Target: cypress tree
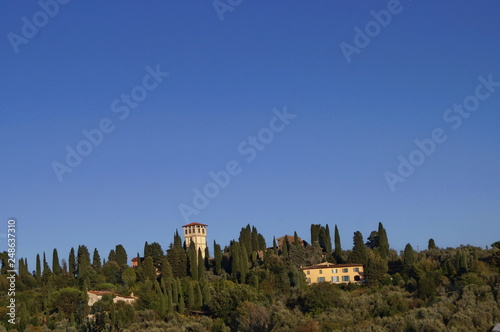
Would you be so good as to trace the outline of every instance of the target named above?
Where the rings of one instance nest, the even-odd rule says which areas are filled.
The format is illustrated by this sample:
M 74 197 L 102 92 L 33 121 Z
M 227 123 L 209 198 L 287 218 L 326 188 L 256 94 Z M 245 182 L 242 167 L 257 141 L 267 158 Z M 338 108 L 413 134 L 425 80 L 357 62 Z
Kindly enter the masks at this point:
M 188 251 L 188 260 L 190 275 L 194 280 L 198 280 L 198 272 L 197 257 L 197 253 L 196 248 L 194 242 L 190 242 L 189 248 Z
M 205 270 L 209 270 L 210 268 L 209 251 L 208 247 L 209 246 L 205 247 L 204 260 Z
M 383 226 L 381 222 L 379 222 L 378 229 L 379 252 L 382 258 L 386 259 L 389 255 L 389 246 L 388 239 L 385 228 Z
M 184 298 L 181 292 L 178 303 L 178 311 L 180 314 L 184 314 L 185 310 L 185 305 Z
M 202 259 L 202 255 L 201 248 L 199 248 L 198 251 L 198 262 L 197 267 L 198 271 L 197 272 L 199 281 L 204 280 L 205 277 L 204 272 L 205 271 L 204 264 L 204 260 Z
M 193 286 L 193 282 L 192 281 L 188 281 L 187 284 L 187 297 L 188 295 L 187 302 L 187 306 L 189 310 L 194 309 L 196 304 L 195 302 Z
M 108 256 L 108 261 L 115 261 L 116 263 L 116 254 L 115 250 L 111 249 L 113 250 L 110 250 L 110 252 Z
M 35 276 L 38 282 L 39 281 L 40 281 L 42 275 L 41 268 L 40 256 L 38 253 L 36 256 L 36 265 Z
M 295 230 L 294 232 L 294 245 L 296 246 L 300 246 L 300 242 L 298 238 L 297 232 Z
M 277 246 L 275 237 L 273 237 L 273 253 L 276 255 L 278 255 L 278 248 Z
M 120 267 L 124 268 L 123 267 L 128 265 L 128 257 L 126 251 L 122 245 L 120 244 L 118 245 L 116 245 L 115 249 L 116 261 Z
M 43 271 L 42 276 L 43 274 L 43 279 L 47 279 L 51 274 L 52 273 L 50 268 L 46 260 L 46 256 L 44 251 L 43 253 Z
M 240 251 L 240 247 L 238 242 L 233 241 L 232 245 L 231 246 L 231 273 L 232 277 L 236 280 L 238 279 L 238 276 L 241 272 Z
M 325 233 L 324 231 L 325 237 L 325 241 L 324 239 L 325 245 L 325 250 L 327 254 L 331 254 L 332 252 L 332 245 L 331 236 L 328 223 L 327 225 L 326 223 Z
M 428 250 L 437 249 L 437 247 L 435 243 L 434 239 L 430 238 L 432 239 L 429 239 L 428 244 Z
M 150 256 L 151 256 L 150 249 L 148 242 L 146 241 L 144 245 L 143 254 L 144 254 L 144 258 Z
M 410 243 L 408 243 L 405 247 L 403 254 L 403 269 L 406 274 L 409 275 L 412 273 L 413 267 L 416 262 L 416 254 L 412 247 Z
M 333 256 L 338 264 L 342 263 L 342 258 L 341 254 L 342 254 L 341 242 L 339 233 L 337 225 L 335 225 L 334 234 L 334 240 L 335 248 Z
M 93 253 L 92 266 L 95 270 L 99 270 L 102 266 L 102 264 L 100 256 L 98 251 L 97 248 L 95 248 Z
M 353 240 L 353 247 L 350 260 L 351 260 L 351 263 L 355 263 L 366 264 L 368 256 L 367 249 L 364 242 L 363 237 L 361 232 L 357 231 L 354 233 Z
M 69 273 L 71 277 L 74 277 L 76 272 L 76 260 L 74 248 L 71 248 L 69 255 L 68 265 Z
M 251 241 L 251 251 L 249 251 L 249 253 L 260 250 L 259 249 L 259 241 L 258 234 L 257 230 L 255 226 L 252 226 Z
M 321 225 L 311 224 L 310 231 L 311 229 L 311 244 L 313 244 L 318 241 L 319 241 L 319 226 Z
M 179 300 L 179 293 L 178 284 L 177 282 L 178 278 L 175 278 L 172 284 L 172 297 L 173 303 L 177 304 Z
M 161 264 L 161 274 L 162 282 L 166 282 L 166 284 L 172 283 L 173 279 L 173 274 L 171 266 L 168 259 L 165 257 L 164 257 Z
M 196 309 L 197 309 L 201 310 L 203 305 L 203 297 L 202 292 L 200 287 L 200 283 L 197 283 L 196 290 Z
M 249 224 L 248 223 L 246 227 L 241 229 L 239 239 L 240 244 L 246 248 L 247 252 L 251 251 L 252 250 L 251 237 L 251 229 Z
M 59 260 L 57 249 L 54 248 L 53 250 L 52 265 L 52 270 L 55 275 L 57 275 L 61 274 L 62 271 Z
M 90 255 L 88 250 L 86 246 L 81 244 L 78 248 L 77 257 L 77 278 L 83 281 L 87 276 L 88 271 L 90 267 Z
M 242 284 L 246 282 L 246 274 L 247 274 L 249 270 L 248 265 L 248 255 L 245 247 L 243 245 L 240 251 L 240 256 L 241 264 L 240 269 L 241 267 L 241 272 L 240 281 Z
M 202 290 L 203 304 L 206 309 L 210 303 L 211 300 L 210 289 L 208 285 L 208 284 L 204 283 L 206 284 L 202 284 Z
M 286 259 L 288 259 L 288 237 L 286 234 L 282 242 L 282 256 Z
M 142 267 L 143 269 L 144 277 L 152 282 L 154 282 L 156 279 L 156 269 L 153 262 L 153 260 L 150 256 L 145 258 L 144 263 Z
M 214 241 L 214 258 L 215 262 L 214 269 L 214 274 L 218 275 L 221 271 L 222 261 L 222 253 L 220 245 L 215 242 L 215 239 Z
M 258 242 L 259 250 L 265 252 L 267 248 L 266 242 L 264 236 L 262 234 L 258 233 Z

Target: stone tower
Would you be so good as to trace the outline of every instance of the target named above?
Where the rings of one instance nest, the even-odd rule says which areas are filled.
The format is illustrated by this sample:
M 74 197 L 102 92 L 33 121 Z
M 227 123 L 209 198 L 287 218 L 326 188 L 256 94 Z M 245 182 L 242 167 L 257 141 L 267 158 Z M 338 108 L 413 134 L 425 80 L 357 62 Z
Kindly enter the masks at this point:
M 205 255 L 205 250 L 207 246 L 207 240 L 206 242 L 207 234 L 207 225 L 199 223 L 194 222 L 183 226 L 185 242 L 186 247 L 189 247 L 191 242 L 194 242 L 197 251 L 201 249 L 203 259 Z

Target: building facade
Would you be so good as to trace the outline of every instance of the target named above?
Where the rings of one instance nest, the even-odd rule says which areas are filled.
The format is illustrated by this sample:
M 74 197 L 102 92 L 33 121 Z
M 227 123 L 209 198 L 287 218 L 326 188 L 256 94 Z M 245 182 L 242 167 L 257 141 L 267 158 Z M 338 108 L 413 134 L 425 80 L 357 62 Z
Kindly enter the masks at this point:
M 113 302 L 116 303 L 120 301 L 122 301 L 129 304 L 133 304 L 137 299 L 137 296 L 136 298 L 132 292 L 130 296 L 123 296 L 119 294 L 108 291 L 89 291 L 87 292 L 88 300 L 88 306 L 93 306 L 97 301 L 101 300 L 103 296 L 107 294 L 111 294 L 113 297 Z
M 186 247 L 190 246 L 191 242 L 194 242 L 196 250 L 201 249 L 202 255 L 204 259 L 205 254 L 205 250 L 207 247 L 207 225 L 199 223 L 191 223 L 183 226 L 183 231 L 185 242 Z
M 322 282 L 329 282 L 338 284 L 340 283 L 361 282 L 364 278 L 363 264 L 334 264 L 326 262 L 316 265 L 303 267 L 302 269 L 306 277 L 307 284 L 312 284 Z

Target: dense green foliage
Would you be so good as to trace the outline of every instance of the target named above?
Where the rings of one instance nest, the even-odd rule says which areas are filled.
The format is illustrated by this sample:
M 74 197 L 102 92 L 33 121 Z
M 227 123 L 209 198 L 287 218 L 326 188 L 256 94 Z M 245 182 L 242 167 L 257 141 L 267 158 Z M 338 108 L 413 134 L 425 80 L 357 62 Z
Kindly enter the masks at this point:
M 94 249 L 91 263 L 89 249 L 84 244 L 70 251 L 67 259 L 59 260 L 59 252 L 54 249 L 50 266 L 44 253 L 36 255 L 35 270 L 30 272 L 26 258 L 19 260 L 16 300 L 18 304 L 16 326 L 8 324 L 6 314 L 8 281 L 5 264 L 8 257 L 6 252 L 0 254 L 2 262 L 0 307 L 1 331 L 7 328 L 16 331 L 311 331 L 487 331 L 500 320 L 500 248 L 493 244 L 490 249 L 467 246 L 442 249 L 431 239 L 427 250 L 416 252 L 409 243 L 400 254 L 390 248 L 386 231 L 380 222 L 377 230 L 372 232 L 365 243 L 361 232 L 354 232 L 352 250 L 342 250 L 337 225 L 334 231 L 334 249 L 330 237 L 329 226 L 311 225 L 311 245 L 298 240 L 298 234 L 284 240 L 279 251 L 275 239 L 272 247 L 266 248 L 264 237 L 251 225 L 242 228 L 238 238 L 223 249 L 214 241 L 213 258 L 208 258 L 209 250 L 203 254 L 192 245 L 186 249 L 177 231 L 166 253 L 158 243 L 145 244 L 144 257 L 137 260 L 138 267 L 127 266 L 128 255 L 121 244 L 109 253 L 107 262 L 102 262 L 98 250 Z M 301 267 L 326 261 L 364 263 L 364 282 L 336 285 L 329 282 L 307 285 Z M 88 306 L 88 290 L 110 291 L 92 306 Z M 122 302 L 113 303 L 113 293 L 127 296 L 133 293 L 138 299 L 133 305 Z

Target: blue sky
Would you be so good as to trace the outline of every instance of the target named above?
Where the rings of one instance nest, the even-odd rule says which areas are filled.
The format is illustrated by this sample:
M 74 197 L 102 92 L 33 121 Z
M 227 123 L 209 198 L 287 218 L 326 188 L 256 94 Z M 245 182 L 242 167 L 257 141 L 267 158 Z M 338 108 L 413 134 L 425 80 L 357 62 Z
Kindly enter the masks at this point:
M 391 247 L 400 251 L 408 242 L 422 250 L 431 236 L 442 247 L 470 244 L 484 247 L 499 240 L 500 158 L 500 86 L 480 87 L 479 76 L 500 83 L 499 2 L 447 1 L 322 1 L 270 2 L 245 0 L 219 16 L 212 2 L 127 2 L 69 1 L 66 5 L 48 1 L 52 16 L 42 13 L 38 1 L 4 1 L 0 6 L 1 56 L 0 151 L 0 219 L 3 249 L 8 219 L 14 217 L 18 223 L 18 257 L 28 257 L 32 269 L 34 254 L 58 248 L 60 258 L 80 244 L 99 249 L 104 258 L 115 245 L 124 244 L 130 258 L 143 248 L 144 242 L 159 242 L 165 249 L 186 220 L 209 224 L 209 240 L 226 245 L 247 224 L 255 225 L 267 240 L 295 232 L 308 241 L 310 223 L 338 224 L 344 249 L 351 248 L 353 231 L 360 230 L 366 238 L 381 220 L 387 230 Z M 212 180 L 210 172 L 219 173 L 234 159 L 240 170 L 198 214 L 184 219 L 178 205 L 193 205 L 193 189 L 203 190 Z M 85 138 L 81 131 L 97 129 L 103 120 L 113 128 L 70 173 L 63 173 L 60 182 L 53 167 L 54 161 L 64 166 L 68 147 L 75 150 Z M 264 146 L 250 163 L 238 149 L 241 143 L 249 147 L 248 137 L 269 134 L 270 121 L 283 110 L 296 116 Z M 407 158 L 425 156 L 409 177 L 390 186 L 385 178 L 386 171 L 398 176 L 399 156 Z M 450 119 L 444 120 L 448 109 L 474 99 L 479 102 L 455 130 Z M 437 127 L 446 137 L 427 157 L 413 141 L 429 139 Z M 356 48 L 356 27 L 365 32 L 368 23 L 369 43 L 346 58 L 340 46 L 343 42 Z M 133 93 L 147 92 L 133 108 L 120 101 L 122 96 Z M 382 27 L 370 13 L 389 13 L 390 21 Z M 169 72 L 155 82 L 150 71 Z M 118 99 L 116 106 L 128 108 L 128 116 L 110 105 Z M 38 21 L 37 34 L 24 26 Z M 474 97 L 477 89 L 481 92 L 482 100 Z M 143 80 L 152 88 L 145 91 Z

